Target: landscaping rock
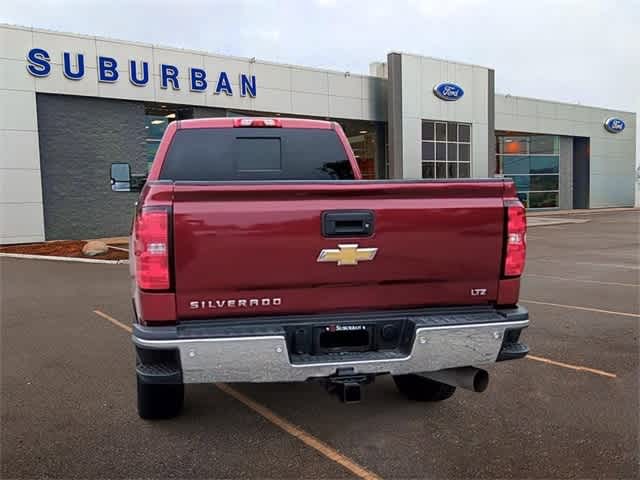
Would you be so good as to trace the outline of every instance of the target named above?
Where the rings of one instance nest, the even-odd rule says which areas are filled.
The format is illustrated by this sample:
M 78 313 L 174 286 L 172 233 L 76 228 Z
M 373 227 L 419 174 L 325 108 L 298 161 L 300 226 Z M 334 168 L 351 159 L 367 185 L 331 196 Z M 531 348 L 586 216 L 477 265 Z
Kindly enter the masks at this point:
M 82 247 L 82 251 L 83 255 L 92 257 L 101 254 L 108 252 L 108 247 L 105 243 L 101 241 L 93 240 L 94 241 L 89 241 Z

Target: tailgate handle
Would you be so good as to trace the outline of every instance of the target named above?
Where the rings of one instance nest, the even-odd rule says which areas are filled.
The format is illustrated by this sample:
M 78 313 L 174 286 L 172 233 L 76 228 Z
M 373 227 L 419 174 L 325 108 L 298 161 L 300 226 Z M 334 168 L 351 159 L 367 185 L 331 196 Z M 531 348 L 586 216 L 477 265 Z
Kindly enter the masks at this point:
M 342 237 L 369 236 L 374 232 L 374 215 L 372 211 L 331 211 L 322 213 L 322 234 L 326 237 Z

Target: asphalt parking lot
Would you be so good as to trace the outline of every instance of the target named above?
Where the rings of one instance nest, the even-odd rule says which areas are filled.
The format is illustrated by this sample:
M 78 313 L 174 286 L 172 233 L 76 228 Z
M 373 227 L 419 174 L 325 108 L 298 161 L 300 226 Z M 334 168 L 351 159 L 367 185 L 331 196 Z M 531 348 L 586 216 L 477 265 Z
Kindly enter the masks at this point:
M 187 387 L 186 409 L 179 419 L 153 423 L 140 420 L 135 409 L 134 354 L 126 327 L 131 320 L 127 266 L 84 264 L 0 258 L 2 308 L 1 337 L 1 478 L 60 477 L 319 478 L 638 478 L 639 368 L 640 212 L 636 211 L 582 214 L 587 223 L 536 227 L 529 230 L 528 264 L 520 297 L 531 312 L 532 324 L 523 337 L 531 348 L 532 358 L 495 365 L 488 391 L 479 395 L 459 389 L 450 400 L 436 404 L 411 403 L 399 395 L 390 378 L 383 377 L 366 389 L 364 403 L 342 405 L 315 384 L 237 384 L 231 390 L 210 385 Z

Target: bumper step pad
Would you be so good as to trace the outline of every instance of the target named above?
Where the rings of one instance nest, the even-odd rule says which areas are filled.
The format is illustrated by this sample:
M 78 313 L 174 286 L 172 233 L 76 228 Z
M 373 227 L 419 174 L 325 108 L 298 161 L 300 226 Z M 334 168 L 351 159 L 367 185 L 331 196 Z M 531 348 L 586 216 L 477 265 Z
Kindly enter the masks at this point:
M 139 362 L 136 366 L 136 372 L 141 381 L 146 383 L 163 384 L 169 384 L 182 383 L 182 373 L 178 364 L 166 362 L 159 362 L 157 363 L 143 364 Z
M 503 345 L 499 354 L 496 361 L 502 361 L 518 359 L 525 357 L 528 354 L 529 350 L 528 346 L 522 343 L 508 343 Z

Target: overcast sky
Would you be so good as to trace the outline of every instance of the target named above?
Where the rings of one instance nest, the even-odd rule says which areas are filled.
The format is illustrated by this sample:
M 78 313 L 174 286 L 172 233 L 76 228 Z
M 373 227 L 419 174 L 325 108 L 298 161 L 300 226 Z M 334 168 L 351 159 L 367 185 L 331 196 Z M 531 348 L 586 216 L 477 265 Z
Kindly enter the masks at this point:
M 338 0 L 215 0 L 203 1 L 181 0 L 128 1 L 0 0 L 0 22 L 117 38 L 302 65 L 367 73 L 370 61 L 385 61 L 387 52 L 396 50 L 482 65 L 496 69 L 496 92 L 636 111 L 640 111 L 640 0 L 372 0 L 360 1 Z

